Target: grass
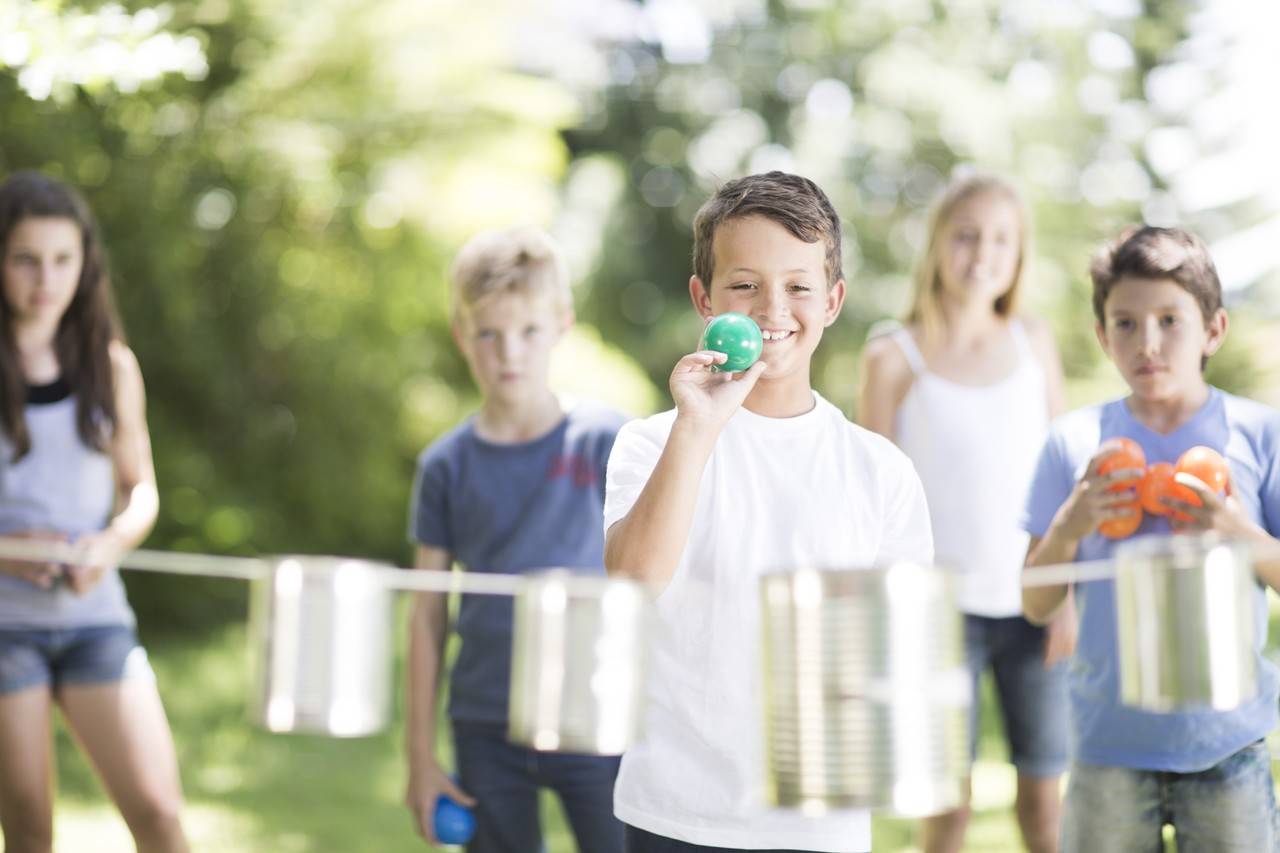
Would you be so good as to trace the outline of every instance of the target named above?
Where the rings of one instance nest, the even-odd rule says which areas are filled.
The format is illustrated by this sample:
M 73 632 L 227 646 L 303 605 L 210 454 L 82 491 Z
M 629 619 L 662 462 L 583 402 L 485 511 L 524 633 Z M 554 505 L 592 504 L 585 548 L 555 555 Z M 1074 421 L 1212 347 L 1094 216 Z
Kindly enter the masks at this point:
M 369 738 L 342 740 L 308 736 L 268 734 L 247 723 L 245 711 L 247 657 L 242 626 L 221 629 L 200 642 L 144 635 L 175 735 L 188 804 L 184 819 L 194 849 L 208 853 L 331 853 L 423 851 L 402 802 L 405 775 L 399 720 L 385 733 Z M 58 790 L 55 849 L 60 853 L 133 851 L 126 828 L 64 728 L 57 729 Z M 1007 762 L 988 683 L 983 688 L 984 722 L 974 780 L 974 813 L 967 836 L 966 850 L 1000 853 L 1022 850 L 1011 809 L 1015 785 L 1014 772 Z M 875 851 L 915 851 L 916 823 L 877 816 L 874 821 Z M 554 796 L 547 794 L 542 801 L 548 853 L 569 853 L 575 849 Z M 1273 598 L 1272 638 L 1279 636 Z

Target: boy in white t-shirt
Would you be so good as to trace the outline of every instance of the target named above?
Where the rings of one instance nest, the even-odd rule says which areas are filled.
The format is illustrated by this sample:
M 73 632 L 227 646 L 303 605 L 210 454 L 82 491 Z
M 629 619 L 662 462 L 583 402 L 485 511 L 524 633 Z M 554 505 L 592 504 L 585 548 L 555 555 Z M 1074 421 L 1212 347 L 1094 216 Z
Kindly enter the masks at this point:
M 731 181 L 701 208 L 695 222 L 694 274 L 688 285 L 694 307 L 703 318 L 734 310 L 751 316 L 765 332 L 763 357 L 738 375 L 713 371 L 725 355 L 703 350 L 679 359 L 669 381 L 676 409 L 626 425 L 617 437 L 607 468 L 605 564 L 611 575 L 641 579 L 657 593 L 658 626 L 652 644 L 645 737 L 624 755 L 615 791 L 615 814 L 627 825 L 628 853 L 734 849 L 738 850 L 870 851 L 870 819 L 865 811 L 839 811 L 817 818 L 766 807 L 757 579 L 765 572 L 803 567 L 856 568 L 899 558 L 928 563 L 933 559 L 931 531 L 923 490 L 910 462 L 888 439 L 854 425 L 811 388 L 811 359 L 825 328 L 836 320 L 845 298 L 838 216 L 820 187 L 802 177 L 774 172 Z

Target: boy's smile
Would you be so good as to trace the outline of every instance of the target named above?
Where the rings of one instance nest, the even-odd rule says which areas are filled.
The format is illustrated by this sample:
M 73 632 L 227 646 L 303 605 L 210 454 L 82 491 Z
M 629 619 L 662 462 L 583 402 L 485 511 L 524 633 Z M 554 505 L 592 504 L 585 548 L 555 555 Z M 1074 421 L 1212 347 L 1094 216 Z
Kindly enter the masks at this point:
M 1104 309 L 1105 325 L 1096 328 L 1099 341 L 1137 397 L 1149 402 L 1176 402 L 1199 393 L 1204 385 L 1201 366 L 1203 359 L 1217 351 L 1225 338 L 1227 323 L 1225 311 L 1220 310 L 1206 320 L 1195 297 L 1171 279 L 1122 278 L 1110 289 Z
M 827 287 L 826 246 L 822 240 L 809 243 L 791 234 L 784 226 L 762 216 L 755 215 L 731 219 L 716 228 L 713 245 L 714 262 L 712 280 L 706 288 L 696 276 L 690 281 L 690 290 L 696 309 L 705 318 L 733 310 L 750 316 L 761 327 L 764 343 L 761 359 L 768 365 L 761 383 L 793 378 L 808 394 L 810 361 L 825 328 L 837 318 L 846 292 L 843 279 Z

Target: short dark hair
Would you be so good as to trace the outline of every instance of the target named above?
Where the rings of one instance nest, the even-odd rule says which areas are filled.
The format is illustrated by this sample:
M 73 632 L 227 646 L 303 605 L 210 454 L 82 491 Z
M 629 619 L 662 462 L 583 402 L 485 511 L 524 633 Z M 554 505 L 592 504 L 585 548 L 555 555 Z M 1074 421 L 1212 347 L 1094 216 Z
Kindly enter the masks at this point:
M 826 250 L 824 267 L 829 287 L 842 278 L 841 237 L 839 217 L 827 196 L 812 180 L 777 170 L 748 176 L 725 183 L 699 210 L 694 221 L 693 268 L 705 287 L 710 287 L 714 264 L 713 243 L 717 227 L 732 219 L 753 216 L 762 216 L 782 226 L 799 239 L 811 243 L 823 240 Z
M 1170 279 L 1195 298 L 1201 310 L 1203 320 L 1207 325 L 1222 305 L 1222 288 L 1216 269 L 1206 245 L 1195 235 L 1182 229 L 1147 226 L 1133 226 L 1122 232 L 1117 239 L 1103 246 L 1092 258 L 1090 272 L 1093 285 L 1092 303 L 1097 322 L 1105 327 L 1104 309 L 1107 298 L 1120 278 Z

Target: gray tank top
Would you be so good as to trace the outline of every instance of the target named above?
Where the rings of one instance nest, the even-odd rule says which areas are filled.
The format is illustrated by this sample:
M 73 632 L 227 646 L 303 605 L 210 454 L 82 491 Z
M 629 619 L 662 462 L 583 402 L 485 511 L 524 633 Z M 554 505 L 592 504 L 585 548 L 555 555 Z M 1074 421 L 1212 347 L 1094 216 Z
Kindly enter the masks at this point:
M 11 443 L 0 432 L 0 534 L 32 529 L 53 530 L 71 538 L 104 528 L 111 515 L 114 497 L 114 472 L 110 456 L 85 446 L 76 428 L 76 400 L 72 395 L 52 403 L 29 403 L 24 412 L 32 443 L 31 452 L 15 463 Z M 46 591 L 14 576 L 0 574 L 0 628 L 60 629 L 135 623 L 118 572 L 113 568 L 86 595 L 75 595 L 64 585 Z

